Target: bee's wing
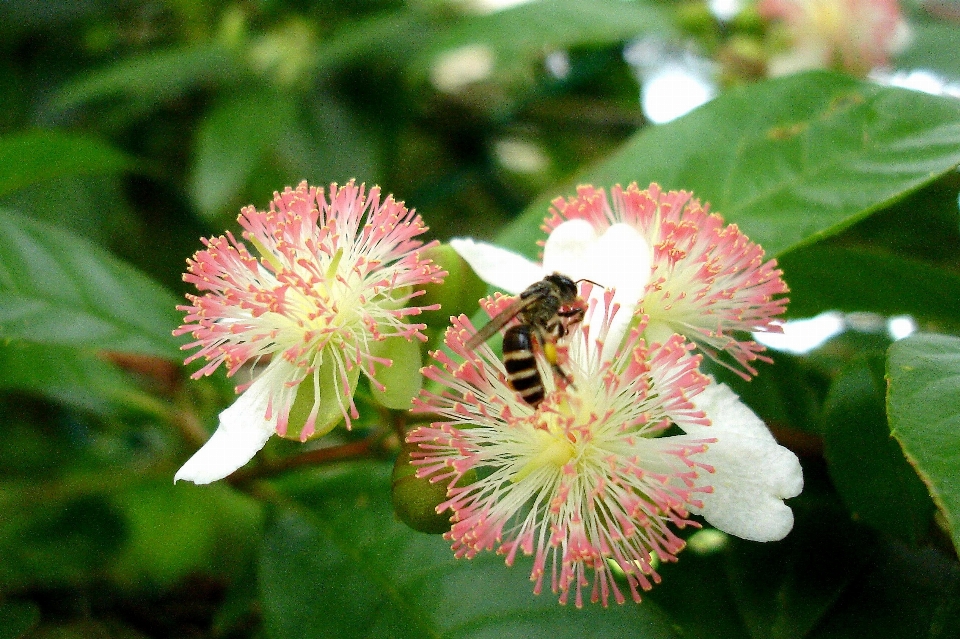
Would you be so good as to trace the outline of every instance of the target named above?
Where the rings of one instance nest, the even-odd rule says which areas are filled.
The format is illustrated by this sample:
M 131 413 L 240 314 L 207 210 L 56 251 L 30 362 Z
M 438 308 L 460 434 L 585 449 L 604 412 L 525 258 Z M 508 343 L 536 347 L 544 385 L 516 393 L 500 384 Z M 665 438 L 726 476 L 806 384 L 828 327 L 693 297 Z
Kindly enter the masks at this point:
M 466 342 L 465 347 L 471 351 L 489 339 L 507 323 L 519 313 L 537 300 L 537 296 L 530 296 L 525 298 L 519 298 L 513 302 L 496 315 Z

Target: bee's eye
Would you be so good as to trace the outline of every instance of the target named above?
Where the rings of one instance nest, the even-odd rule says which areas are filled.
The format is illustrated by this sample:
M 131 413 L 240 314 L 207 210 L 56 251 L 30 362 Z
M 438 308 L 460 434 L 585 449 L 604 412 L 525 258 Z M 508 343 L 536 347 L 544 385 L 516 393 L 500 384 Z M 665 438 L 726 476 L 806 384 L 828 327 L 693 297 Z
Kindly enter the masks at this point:
M 548 275 L 545 279 L 551 282 L 559 291 L 564 297 L 575 297 L 577 293 L 577 285 L 571 278 L 559 273 L 553 273 L 552 275 Z

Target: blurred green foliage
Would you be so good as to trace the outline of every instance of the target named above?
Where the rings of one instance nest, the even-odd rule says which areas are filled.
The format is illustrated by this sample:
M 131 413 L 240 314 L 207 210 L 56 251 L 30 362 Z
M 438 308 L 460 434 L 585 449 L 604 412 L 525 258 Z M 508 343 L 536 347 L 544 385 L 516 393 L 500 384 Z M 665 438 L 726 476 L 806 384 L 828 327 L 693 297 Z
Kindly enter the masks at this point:
M 960 329 L 959 102 L 823 72 L 760 82 L 744 52 L 762 51 L 764 27 L 751 9 L 735 22 L 720 23 L 697 1 L 547 0 L 480 16 L 465 1 L 417 0 L 206 2 L 85 0 L 67 3 L 18 0 L 0 5 L 0 392 L 0 637 L 450 637 L 604 636 L 729 638 L 952 637 L 960 626 L 960 393 L 956 332 Z M 456 561 L 443 539 L 416 533 L 395 520 L 390 507 L 389 470 L 424 351 L 404 354 L 389 396 L 361 382 L 355 427 L 304 445 L 274 438 L 254 466 L 215 486 L 172 485 L 173 473 L 207 436 L 234 392 L 222 375 L 188 382 L 175 337 L 185 258 L 201 247 L 199 238 L 234 229 L 239 206 L 264 204 L 285 185 L 343 183 L 352 178 L 380 186 L 420 212 L 438 240 L 469 234 L 534 254 L 549 201 L 587 180 L 601 186 L 633 180 L 693 191 L 778 257 L 792 290 L 790 316 L 807 317 L 826 310 L 912 316 L 930 334 L 894 344 L 885 332 L 853 327 L 810 354 L 778 354 L 750 384 L 719 371 L 804 463 L 806 489 L 792 503 L 798 522 L 788 539 L 765 545 L 729 539 L 711 548 L 691 544 L 642 604 L 576 610 L 530 593 L 527 563 L 507 570 L 499 556 Z M 652 35 L 716 57 L 724 84 L 717 100 L 672 123 L 650 126 L 640 109 L 638 75 L 623 58 L 625 43 Z M 959 75 L 957 17 L 918 1 L 906 5 L 916 36 L 898 64 Z M 474 313 L 484 288 L 456 257 L 438 248 L 452 275 L 447 287 L 427 293 L 445 307 L 425 315 L 433 348 L 452 313 Z M 560 55 L 566 70 L 550 71 L 549 55 Z

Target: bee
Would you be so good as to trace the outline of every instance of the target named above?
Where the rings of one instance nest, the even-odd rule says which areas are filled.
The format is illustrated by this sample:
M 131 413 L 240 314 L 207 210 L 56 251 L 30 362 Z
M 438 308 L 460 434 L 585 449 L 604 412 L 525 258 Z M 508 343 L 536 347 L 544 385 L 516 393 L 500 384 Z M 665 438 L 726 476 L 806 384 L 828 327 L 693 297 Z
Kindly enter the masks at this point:
M 504 335 L 502 349 L 508 384 L 529 405 L 536 407 L 544 400 L 545 392 L 534 354 L 534 345 L 539 344 L 544 356 L 557 376 L 569 381 L 568 377 L 558 363 L 556 342 L 569 332 L 571 326 L 582 321 L 586 310 L 586 302 L 578 295 L 577 282 L 559 273 L 554 273 L 526 288 L 516 300 L 494 317 L 467 341 L 466 348 L 472 350 L 487 340 L 513 318 L 518 318 L 519 324 L 508 329 Z

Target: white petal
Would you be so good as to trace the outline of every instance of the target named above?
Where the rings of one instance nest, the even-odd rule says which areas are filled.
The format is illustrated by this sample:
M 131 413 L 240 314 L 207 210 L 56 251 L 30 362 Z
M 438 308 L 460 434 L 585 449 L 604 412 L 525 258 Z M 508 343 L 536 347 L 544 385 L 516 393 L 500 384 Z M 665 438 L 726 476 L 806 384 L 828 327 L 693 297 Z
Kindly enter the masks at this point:
M 715 382 L 711 376 L 711 381 L 701 393 L 691 399 L 698 409 L 704 411 L 713 424 L 706 426 L 680 424 L 687 433 L 708 437 L 731 436 L 737 437 L 742 436 L 757 438 L 776 446 L 776 441 L 764 422 L 745 404 L 741 401 L 738 395 L 725 384 Z
M 590 223 L 580 218 L 564 222 L 551 232 L 544 246 L 544 268 L 545 273 L 560 272 L 576 280 L 589 279 L 604 288 L 616 288 L 619 297 L 639 299 L 651 274 L 652 256 L 647 242 L 637 230 L 628 224 L 618 223 L 611 226 L 599 237 Z
M 455 238 L 450 241 L 451 247 L 466 261 L 482 280 L 509 293 L 516 295 L 544 277 L 546 273 L 541 266 L 514 252 L 483 242 L 477 242 L 469 238 Z
M 708 477 L 713 487 L 713 492 L 702 496 L 704 507 L 698 511 L 710 523 L 719 529 L 742 538 L 757 541 L 774 541 L 784 538 L 793 527 L 793 512 L 782 500 L 799 495 L 803 486 L 802 470 L 797 458 L 792 452 L 777 444 L 762 420 L 745 405 L 727 385 L 713 383 L 692 401 L 705 412 L 712 424 L 708 427 L 680 424 L 690 436 L 718 439 L 697 460 L 714 466 L 715 472 Z
M 276 411 L 268 421 L 265 416 L 271 392 L 275 389 L 276 378 L 264 373 L 225 410 L 220 413 L 218 427 L 211 437 L 183 466 L 175 475 L 174 482 L 184 479 L 199 484 L 205 484 L 224 478 L 247 463 L 260 450 L 274 433 L 278 416 Z
M 614 302 L 620 306 L 618 313 L 612 320 L 604 348 L 603 359 L 611 359 L 632 322 L 634 312 L 642 297 L 646 285 L 651 274 L 652 258 L 648 244 L 635 228 L 627 224 L 617 223 L 608 228 L 587 253 L 588 269 L 593 275 L 588 279 L 601 283 L 606 287 L 615 289 Z
M 609 361 L 613 359 L 618 351 L 624 337 L 628 331 L 633 318 L 633 313 L 636 306 L 636 301 L 632 304 L 623 304 L 611 321 L 601 356 L 603 361 Z
M 592 225 L 585 220 L 579 219 L 565 221 L 557 226 L 549 235 L 544 245 L 544 257 L 543 270 L 547 273 L 559 272 L 574 279 L 588 278 L 592 279 L 585 269 L 585 257 L 598 238 Z
M 579 218 L 561 223 L 549 236 L 544 249 L 544 270 L 548 272 L 558 271 L 576 280 L 587 279 L 600 285 L 592 290 L 591 298 L 596 298 L 597 307 L 602 308 L 603 288 L 615 288 L 614 302 L 620 305 L 620 310 L 613 320 L 605 343 L 603 355 L 604 359 L 611 359 L 631 323 L 634 310 L 639 302 L 651 273 L 652 256 L 646 240 L 630 225 L 619 223 L 612 225 L 599 237 L 590 223 Z
M 635 228 L 627 224 L 617 223 L 608 228 L 588 249 L 584 257 L 585 263 L 583 268 L 586 274 L 579 276 L 588 278 L 607 288 L 615 288 L 617 302 L 636 305 L 642 295 L 651 274 L 652 256 L 647 242 Z

